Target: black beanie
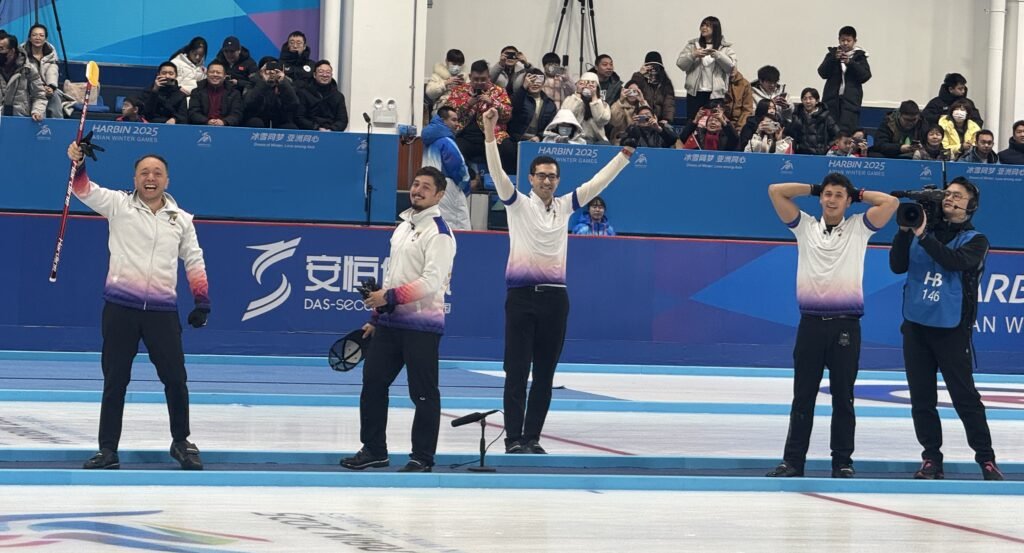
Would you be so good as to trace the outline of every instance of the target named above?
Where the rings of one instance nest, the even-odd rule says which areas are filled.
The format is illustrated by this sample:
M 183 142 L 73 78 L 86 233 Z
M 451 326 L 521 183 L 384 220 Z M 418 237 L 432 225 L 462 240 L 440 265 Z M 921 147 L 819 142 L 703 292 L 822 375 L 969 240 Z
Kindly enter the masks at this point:
M 660 53 L 656 51 L 651 51 L 646 54 L 644 62 L 645 64 L 650 63 L 657 63 L 663 65 L 662 57 Z

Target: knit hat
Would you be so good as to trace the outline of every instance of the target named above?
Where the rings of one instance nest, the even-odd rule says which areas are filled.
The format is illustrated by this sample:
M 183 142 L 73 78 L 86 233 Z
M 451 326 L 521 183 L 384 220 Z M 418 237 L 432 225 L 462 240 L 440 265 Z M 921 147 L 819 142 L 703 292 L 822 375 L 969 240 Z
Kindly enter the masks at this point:
M 582 74 L 579 81 L 591 81 L 596 83 L 600 83 L 599 78 L 596 73 L 591 72 L 587 72 Z
M 644 62 L 646 64 L 651 63 L 655 63 L 663 65 L 662 57 L 660 53 L 656 51 L 651 51 L 646 54 Z

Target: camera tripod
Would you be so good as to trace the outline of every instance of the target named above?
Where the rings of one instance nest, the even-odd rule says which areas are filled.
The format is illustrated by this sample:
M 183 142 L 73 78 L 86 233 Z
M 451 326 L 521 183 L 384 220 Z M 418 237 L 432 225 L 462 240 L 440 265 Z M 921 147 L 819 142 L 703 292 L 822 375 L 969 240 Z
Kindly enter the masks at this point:
M 599 54 L 596 32 L 596 26 L 594 18 L 594 7 L 593 0 L 578 0 L 580 7 L 580 22 L 579 71 L 580 76 L 584 71 L 584 55 L 588 26 L 587 24 L 589 20 L 589 32 L 593 47 L 593 54 L 590 60 L 594 60 Z M 565 21 L 568 7 L 571 0 L 564 0 L 552 46 L 550 52 L 557 52 L 558 43 L 563 25 Z M 566 48 L 566 52 L 563 56 L 563 66 L 568 66 L 568 58 L 569 46 L 567 41 Z

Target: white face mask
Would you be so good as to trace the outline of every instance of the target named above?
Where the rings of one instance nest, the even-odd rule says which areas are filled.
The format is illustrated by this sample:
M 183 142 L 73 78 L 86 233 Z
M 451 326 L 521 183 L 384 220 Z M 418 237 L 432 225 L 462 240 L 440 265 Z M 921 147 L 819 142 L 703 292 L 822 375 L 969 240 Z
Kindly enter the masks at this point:
M 952 112 L 952 117 L 955 121 L 960 122 L 964 121 L 966 119 L 967 115 L 966 111 L 962 110 L 957 110 Z
M 461 65 L 457 65 L 449 64 L 447 68 L 448 68 L 449 73 L 454 76 L 460 74 L 462 70 L 462 66 Z
M 557 128 L 558 135 L 564 137 L 570 137 L 574 129 L 571 125 L 559 125 Z

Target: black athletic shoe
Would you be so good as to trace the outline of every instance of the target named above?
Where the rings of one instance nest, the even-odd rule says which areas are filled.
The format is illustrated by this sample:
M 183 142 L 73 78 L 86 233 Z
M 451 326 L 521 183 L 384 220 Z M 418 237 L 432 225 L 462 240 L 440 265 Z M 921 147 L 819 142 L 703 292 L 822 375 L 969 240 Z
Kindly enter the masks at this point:
M 981 464 L 981 468 L 984 480 L 999 481 L 1004 480 L 1004 475 L 997 466 L 994 461 L 987 461 Z
M 83 464 L 83 469 L 120 469 L 119 460 L 117 452 L 106 448 L 103 448 Z
M 802 469 L 798 469 L 787 462 L 783 461 L 774 469 L 766 474 L 766 477 L 782 477 L 786 478 L 791 477 L 801 477 L 804 475 Z
M 848 464 L 844 464 L 836 467 L 833 467 L 831 476 L 834 478 L 853 478 L 855 474 L 855 471 L 852 465 Z
M 390 466 L 389 459 L 386 455 L 382 457 L 374 455 L 364 447 L 357 452 L 354 456 L 344 458 L 340 461 L 340 465 L 345 468 L 353 470 L 362 470 L 368 468 L 382 468 Z
M 530 453 L 524 447 L 524 445 L 518 440 L 511 440 L 513 441 L 506 440 L 505 451 L 506 454 L 517 454 Z
M 200 452 L 194 444 L 186 440 L 172 442 L 170 449 L 170 453 L 171 457 L 178 461 L 182 469 L 187 470 L 203 470 L 203 464 L 199 456 Z
M 940 480 L 944 479 L 944 473 L 942 464 L 926 458 L 919 469 L 913 475 L 914 479 Z
M 397 472 L 409 473 L 413 473 L 417 472 L 422 473 L 427 473 L 432 472 L 432 467 L 416 459 L 411 459 L 408 463 Z
M 523 453 L 534 454 L 547 454 L 546 450 L 541 446 L 537 440 L 528 440 L 522 447 Z

